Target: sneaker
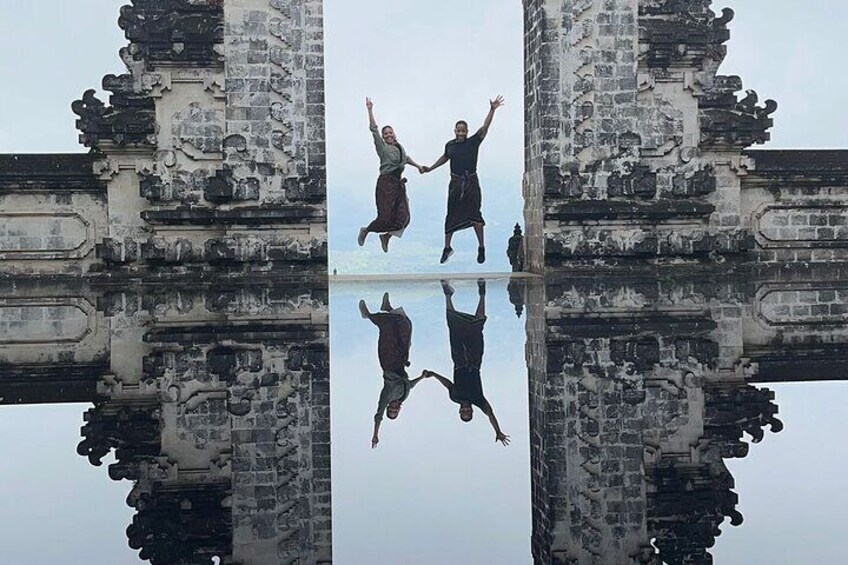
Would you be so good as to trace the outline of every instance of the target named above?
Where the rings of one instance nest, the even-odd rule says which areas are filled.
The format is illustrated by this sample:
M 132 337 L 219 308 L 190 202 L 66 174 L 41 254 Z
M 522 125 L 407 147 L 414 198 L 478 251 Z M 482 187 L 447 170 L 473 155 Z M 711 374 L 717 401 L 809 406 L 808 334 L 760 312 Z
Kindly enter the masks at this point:
M 485 262 L 485 247 L 483 246 L 479 246 L 478 249 L 477 257 L 477 261 L 480 265 L 481 264 Z
M 393 309 L 390 303 L 389 293 L 387 291 L 383 296 L 381 306 L 381 310 L 384 312 L 389 312 Z
M 486 293 L 486 284 L 485 280 L 481 279 L 477 279 L 478 294 L 483 297 Z
M 385 253 L 388 253 L 389 245 L 389 241 L 391 237 L 391 235 L 386 233 L 387 234 L 381 234 L 379 237 L 382 249 Z
M 440 281 L 443 291 L 443 293 L 447 296 L 452 296 L 455 292 L 453 288 L 447 280 L 442 280 Z
M 359 309 L 361 316 L 363 319 L 367 319 L 370 315 L 370 313 L 364 300 L 360 300 L 358 304 Z
M 447 262 L 447 261 L 453 253 L 453 249 L 450 247 L 446 247 L 445 249 L 444 247 L 440 260 L 440 264 L 443 264 Z
M 361 227 L 358 234 L 357 242 L 359 246 L 363 246 L 366 240 L 366 238 L 368 233 L 366 227 Z

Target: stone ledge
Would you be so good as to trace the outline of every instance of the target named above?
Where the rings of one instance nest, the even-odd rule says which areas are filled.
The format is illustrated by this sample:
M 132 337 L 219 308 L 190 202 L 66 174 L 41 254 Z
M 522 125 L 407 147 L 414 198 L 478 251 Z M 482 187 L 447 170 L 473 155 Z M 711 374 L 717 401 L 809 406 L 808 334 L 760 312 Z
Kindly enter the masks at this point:
M 95 176 L 93 172 L 95 157 L 89 154 L 68 153 L 70 154 L 0 154 L 0 193 L 21 191 L 78 192 L 106 193 L 106 184 Z
M 180 207 L 172 209 L 147 211 L 141 212 L 141 218 L 152 224 L 183 225 L 214 225 L 218 224 L 231 225 L 265 225 L 277 223 L 287 224 L 296 223 L 307 223 L 326 220 L 326 210 L 318 207 L 302 206 L 274 206 L 258 206 L 242 207 L 225 210 L 202 207 Z
M 30 404 L 84 402 L 92 402 L 97 399 L 97 382 L 110 371 L 108 364 L 96 364 L 52 365 L 0 365 L 0 405 L 15 404 Z
M 327 340 L 326 326 L 293 323 L 289 324 L 256 324 L 221 326 L 203 326 L 164 328 L 151 331 L 144 336 L 145 343 L 172 343 L 187 344 L 216 343 L 223 340 L 231 340 L 242 343 L 265 342 L 269 341 L 283 343 L 298 343 L 302 345 L 315 340 Z
M 682 218 L 706 218 L 715 210 L 715 206 L 706 202 L 688 201 L 660 201 L 649 203 L 640 203 L 631 201 L 623 202 L 607 200 L 579 201 L 546 206 L 545 220 L 576 221 L 587 221 L 607 219 L 640 219 L 655 221 Z
M 831 184 L 837 184 L 841 186 L 848 186 L 848 150 L 749 150 L 742 154 L 754 161 L 754 165 L 742 179 L 742 189 L 788 182 L 793 186 Z

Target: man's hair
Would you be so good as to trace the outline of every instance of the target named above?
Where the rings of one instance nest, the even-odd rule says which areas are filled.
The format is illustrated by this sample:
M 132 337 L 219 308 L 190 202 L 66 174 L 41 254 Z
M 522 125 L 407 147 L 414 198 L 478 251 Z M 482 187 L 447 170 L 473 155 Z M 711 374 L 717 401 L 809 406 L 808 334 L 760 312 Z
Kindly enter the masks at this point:
M 455 127 L 458 127 L 459 125 L 463 125 L 467 128 L 468 128 L 468 124 L 467 122 L 463 120 L 460 120 L 456 122 Z
M 389 128 L 393 129 L 393 127 L 389 125 L 386 125 L 381 128 L 381 135 L 384 134 L 386 129 Z

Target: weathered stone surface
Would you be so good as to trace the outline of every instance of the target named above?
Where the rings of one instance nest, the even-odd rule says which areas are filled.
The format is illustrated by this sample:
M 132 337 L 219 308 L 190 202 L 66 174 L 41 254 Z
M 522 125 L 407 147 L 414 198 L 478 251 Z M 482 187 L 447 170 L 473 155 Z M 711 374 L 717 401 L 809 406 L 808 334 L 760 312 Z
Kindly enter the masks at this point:
M 236 263 L 244 271 L 325 270 L 327 258 L 326 175 L 323 62 L 323 17 L 321 0 L 151 0 L 136 0 L 122 8 L 119 23 L 130 43 L 120 52 L 128 73 L 104 77 L 103 88 L 111 93 L 106 104 L 91 89 L 72 105 L 82 144 L 93 149 L 90 157 L 45 156 L 27 163 L 47 167 L 46 173 L 30 171 L 13 156 L 2 157 L 12 165 L 9 175 L 0 172 L 0 196 L 15 201 L 3 209 L 33 208 L 33 199 L 40 198 L 38 223 L 52 222 L 48 239 L 13 226 L 9 234 L 0 234 L 0 260 L 9 274 L 90 274 L 108 271 L 130 276 L 183 269 L 217 271 L 223 262 Z M 34 193 L 32 187 L 57 187 L 64 202 L 70 189 L 80 192 L 80 182 L 97 189 L 98 203 L 75 202 L 74 218 L 67 217 L 63 208 Z M 51 262 L 57 259 L 78 259 L 72 262 Z M 17 216 L 8 223 L 24 223 Z
M 530 268 L 536 272 L 583 265 L 592 267 L 691 261 L 727 256 L 743 259 L 753 246 L 743 214 L 740 188 L 742 148 L 766 141 L 776 105 L 771 100 L 758 107 L 756 94 L 750 91 L 740 101 L 735 94 L 743 87 L 738 77 L 718 77 L 715 72 L 725 55 L 731 9 L 716 17 L 707 0 L 585 1 L 540 0 L 525 3 L 526 113 L 525 150 L 525 220 L 527 228 L 527 254 Z

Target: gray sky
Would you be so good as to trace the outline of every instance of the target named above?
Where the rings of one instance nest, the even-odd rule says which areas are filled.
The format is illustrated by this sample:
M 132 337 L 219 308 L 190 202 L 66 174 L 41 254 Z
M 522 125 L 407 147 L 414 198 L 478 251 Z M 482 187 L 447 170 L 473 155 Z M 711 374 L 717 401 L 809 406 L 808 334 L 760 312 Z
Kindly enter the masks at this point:
M 124 503 L 132 485 L 128 481 L 114 482 L 108 476 L 106 466 L 113 461 L 113 456 L 105 457 L 103 467 L 96 468 L 76 453 L 83 413 L 89 406 L 82 404 L 0 407 L 0 442 L 4 447 L 4 454 L 0 461 L 0 564 L 25 563 L 29 565 L 88 565 L 94 563 L 129 565 L 140 563 L 136 552 L 128 547 L 125 531 L 135 511 Z
M 496 445 L 491 425 L 478 409 L 469 423 L 459 421 L 457 405 L 449 400 L 446 389 L 435 379 L 424 379 L 412 391 L 396 420 L 383 419 L 378 448 L 370 449 L 374 415 L 382 385 L 382 375 L 377 356 L 378 328 L 358 314 L 357 301 L 364 298 L 372 311 L 378 310 L 383 292 L 389 291 L 393 307 L 403 307 L 413 324 L 409 373 L 414 379 L 426 368 L 453 379 L 444 299 L 438 282 L 383 284 L 334 284 L 331 296 L 331 365 L 334 563 L 341 565 L 397 565 L 470 564 L 513 565 L 529 562 L 531 522 L 526 368 L 524 364 L 524 319 L 518 319 L 508 299 L 505 280 L 489 282 L 487 290 L 484 356 L 481 373 L 482 388 L 503 430 L 513 440 L 509 446 Z M 473 281 L 457 281 L 454 302 L 457 311 L 473 313 L 477 305 L 477 284 Z

